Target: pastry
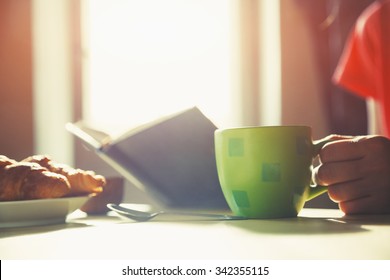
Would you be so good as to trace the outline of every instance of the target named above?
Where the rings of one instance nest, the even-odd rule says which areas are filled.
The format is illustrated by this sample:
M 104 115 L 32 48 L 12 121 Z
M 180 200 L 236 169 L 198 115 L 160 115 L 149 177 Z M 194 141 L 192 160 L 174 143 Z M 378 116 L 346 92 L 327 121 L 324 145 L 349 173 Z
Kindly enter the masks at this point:
M 67 165 L 59 163 L 54 161 L 49 157 L 45 155 L 34 155 L 23 160 L 23 162 L 31 162 L 36 163 L 52 172 L 60 174 L 65 176 L 68 180 L 70 184 L 71 188 L 69 196 L 76 196 L 86 194 L 95 193 L 101 193 L 106 182 L 104 177 L 100 175 L 96 175 L 93 171 L 87 171 L 79 169 L 75 169 Z
M 97 175 L 92 171 L 86 171 L 79 169 L 75 169 L 67 165 L 58 163 L 51 160 L 48 156 L 38 155 L 32 156 L 25 159 L 20 162 L 0 154 L 0 201 L 26 200 L 33 199 L 54 198 L 84 195 L 95 193 L 101 193 L 106 182 L 105 178 L 101 175 Z
M 0 159 L 0 201 L 26 200 L 31 199 L 54 198 L 62 197 L 69 194 L 70 190 L 70 185 L 66 177 L 56 173 L 50 172 L 45 168 L 41 167 L 39 164 L 26 162 L 21 163 L 2 157 Z

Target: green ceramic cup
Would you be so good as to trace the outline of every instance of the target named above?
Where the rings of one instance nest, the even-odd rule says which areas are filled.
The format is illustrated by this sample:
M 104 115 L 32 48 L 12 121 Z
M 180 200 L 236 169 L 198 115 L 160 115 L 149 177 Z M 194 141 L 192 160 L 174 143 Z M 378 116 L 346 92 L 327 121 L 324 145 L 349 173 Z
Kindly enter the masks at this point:
M 326 187 L 312 185 L 312 168 L 313 160 L 326 141 L 313 144 L 311 128 L 304 126 L 276 126 L 272 127 L 248 127 L 221 129 L 215 130 L 215 149 L 218 174 L 223 193 L 228 204 L 235 215 L 251 218 L 272 218 L 295 217 L 302 209 L 306 201 L 307 201 L 327 191 Z

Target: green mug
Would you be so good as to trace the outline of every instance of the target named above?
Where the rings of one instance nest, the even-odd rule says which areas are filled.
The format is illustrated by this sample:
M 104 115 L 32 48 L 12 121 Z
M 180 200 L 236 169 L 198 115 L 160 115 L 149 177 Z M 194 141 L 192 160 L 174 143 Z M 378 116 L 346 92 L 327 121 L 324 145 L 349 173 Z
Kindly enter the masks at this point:
M 215 152 L 218 175 L 222 190 L 229 207 L 235 215 L 251 218 L 272 218 L 295 217 L 301 210 L 307 201 L 327 191 L 326 187 L 312 185 L 312 171 L 313 159 L 318 155 L 319 151 L 328 141 L 313 143 L 311 128 L 306 126 L 270 126 L 268 127 L 246 127 L 219 129 L 215 130 Z

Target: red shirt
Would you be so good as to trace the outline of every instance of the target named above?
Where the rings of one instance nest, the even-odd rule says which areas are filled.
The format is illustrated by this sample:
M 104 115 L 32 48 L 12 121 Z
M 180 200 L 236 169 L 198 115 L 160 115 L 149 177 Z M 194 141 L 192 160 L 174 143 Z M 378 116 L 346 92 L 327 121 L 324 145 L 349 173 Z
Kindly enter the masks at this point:
M 351 33 L 348 41 L 335 72 L 333 79 L 335 83 L 360 96 L 366 98 L 374 98 L 381 107 L 384 126 L 386 136 L 390 136 L 390 0 L 376 1 L 367 8 L 358 19 Z

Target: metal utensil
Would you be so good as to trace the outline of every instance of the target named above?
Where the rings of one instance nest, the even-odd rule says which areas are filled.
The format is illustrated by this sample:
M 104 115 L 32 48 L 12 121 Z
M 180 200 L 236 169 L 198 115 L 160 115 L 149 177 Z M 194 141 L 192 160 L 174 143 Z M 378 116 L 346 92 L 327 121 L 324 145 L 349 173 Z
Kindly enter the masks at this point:
M 150 220 L 159 215 L 176 215 L 185 216 L 202 217 L 210 219 L 221 220 L 237 220 L 246 219 L 243 217 L 230 215 L 211 213 L 189 212 L 169 212 L 163 211 L 149 212 L 132 209 L 115 204 L 107 204 L 107 207 L 111 210 L 122 216 L 132 219 L 132 220 L 141 222 Z

